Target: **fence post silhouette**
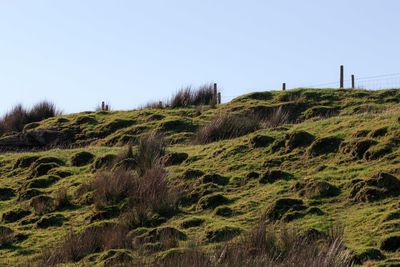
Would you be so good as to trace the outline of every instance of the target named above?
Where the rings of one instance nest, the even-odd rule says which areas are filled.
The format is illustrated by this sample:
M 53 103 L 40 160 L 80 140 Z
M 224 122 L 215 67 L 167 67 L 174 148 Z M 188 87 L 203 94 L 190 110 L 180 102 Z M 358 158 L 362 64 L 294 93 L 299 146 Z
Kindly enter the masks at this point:
M 221 92 L 218 92 L 218 104 L 221 104 Z
M 343 89 L 344 87 L 344 67 L 342 64 L 340 67 L 340 89 Z
M 213 96 L 216 104 L 219 104 L 218 93 L 217 83 L 214 83 L 213 86 Z
M 351 75 L 352 89 L 355 89 L 355 75 Z
M 101 108 L 102 111 L 106 110 L 105 109 L 105 103 L 106 102 L 102 101 Z
M 282 86 L 282 90 L 285 91 L 286 91 L 286 83 L 283 83 Z

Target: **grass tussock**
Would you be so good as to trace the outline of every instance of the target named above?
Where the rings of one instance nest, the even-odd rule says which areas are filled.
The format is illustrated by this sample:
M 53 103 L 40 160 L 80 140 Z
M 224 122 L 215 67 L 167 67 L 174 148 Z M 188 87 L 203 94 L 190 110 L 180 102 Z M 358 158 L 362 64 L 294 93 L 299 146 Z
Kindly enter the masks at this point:
M 206 105 L 215 106 L 217 102 L 217 97 L 215 94 L 212 84 L 205 84 L 195 89 L 190 86 L 181 89 L 171 98 L 170 105 L 173 108 L 179 108 L 193 106 Z
M 118 224 L 109 224 L 92 226 L 79 233 L 77 232 L 70 232 L 56 248 L 52 249 L 46 249 L 42 251 L 41 260 L 41 266 L 55 266 L 63 263 L 76 262 L 88 255 L 94 253 L 114 249 L 129 248 L 130 245 L 126 237 L 129 231 L 126 227 Z
M 269 116 L 265 117 L 260 114 L 255 114 L 251 112 L 246 114 L 232 114 L 226 113 L 217 115 L 209 122 L 198 130 L 195 139 L 195 143 L 200 144 L 205 144 L 217 141 L 240 137 L 263 128 L 275 128 L 283 125 L 289 123 L 289 112 L 284 107 L 280 106 L 273 111 Z
M 179 90 L 168 100 L 164 102 L 162 101 L 153 101 L 146 104 L 139 109 L 162 109 L 167 107 L 174 108 L 184 108 L 188 107 L 197 106 L 207 105 L 213 108 L 218 104 L 218 97 L 215 93 L 213 88 L 213 84 L 205 84 L 197 88 L 194 88 L 190 86 L 184 87 Z
M 154 132 L 150 134 L 143 137 L 139 140 L 137 151 L 137 171 L 139 175 L 145 175 L 146 171 L 151 169 L 155 166 L 161 163 L 161 159 L 165 154 L 167 146 L 166 140 L 164 138 L 161 134 Z
M 198 245 L 187 249 L 182 253 L 168 257 L 162 262 L 162 266 L 173 266 L 177 267 L 190 266 L 198 267 L 209 266 L 219 266 L 223 267 L 232 266 L 275 266 L 282 267 L 293 266 L 306 267 L 310 266 L 327 267 L 345 267 L 352 266 L 352 257 L 343 244 L 343 235 L 326 235 L 322 237 L 318 237 L 311 235 L 307 236 L 299 230 L 294 228 L 288 228 L 282 225 L 261 222 L 250 231 L 237 239 L 222 246 L 209 253 L 204 253 Z
M 264 128 L 273 128 L 278 127 L 285 124 L 289 123 L 289 112 L 286 110 L 281 106 L 275 110 L 269 117 L 263 119 L 261 123 L 261 127 Z
M 242 136 L 255 131 L 260 128 L 260 121 L 257 117 L 248 115 L 226 114 L 222 114 L 217 116 L 204 126 L 198 130 L 196 137 L 195 142 L 199 144 L 205 144 L 221 140 L 230 139 Z
M 134 153 L 131 146 L 124 150 L 117 157 L 120 161 L 128 158 L 135 159 L 135 167 L 124 169 L 117 169 L 113 171 L 103 172 L 96 174 L 89 188 L 94 191 L 94 201 L 95 205 L 98 209 L 102 209 L 108 206 L 115 205 L 125 200 L 128 204 L 121 217 L 125 224 L 132 226 L 143 225 L 147 224 L 151 216 L 158 215 L 167 217 L 175 214 L 178 209 L 178 203 L 181 194 L 181 190 L 179 186 L 171 184 L 168 179 L 168 174 L 164 166 L 163 160 L 167 146 L 163 137 L 155 132 L 141 138 L 137 149 Z
M 19 104 L 14 107 L 0 119 L 0 135 L 11 132 L 19 132 L 23 130 L 25 125 L 34 122 L 38 122 L 48 118 L 57 116 L 63 113 L 52 103 L 47 101 L 43 101 L 33 106 L 30 110 L 25 108 Z
M 180 196 L 179 186 L 171 185 L 167 178 L 167 172 L 160 164 L 146 171 L 146 173 L 137 177 L 135 187 L 129 196 L 130 206 L 134 209 L 156 213 L 166 217 L 176 213 Z
M 119 203 L 119 202 L 128 197 L 128 196 L 133 189 L 135 185 L 134 183 L 135 177 L 132 172 L 120 170 L 115 172 L 106 172 L 98 173 L 95 177 L 93 181 L 90 186 L 94 191 L 94 201 L 96 208 L 101 209 L 107 206 Z

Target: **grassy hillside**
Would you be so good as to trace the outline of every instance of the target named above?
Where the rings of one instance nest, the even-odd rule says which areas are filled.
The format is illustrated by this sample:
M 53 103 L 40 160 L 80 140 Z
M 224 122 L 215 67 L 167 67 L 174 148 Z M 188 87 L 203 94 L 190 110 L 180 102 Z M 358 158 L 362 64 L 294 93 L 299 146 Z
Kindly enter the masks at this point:
M 369 91 L 365 90 L 299 89 L 283 92 L 262 92 L 245 95 L 215 108 L 207 107 L 168 108 L 105 112 L 86 112 L 55 117 L 41 122 L 26 125 L 23 132 L 4 135 L 0 140 L 0 188 L 0 229 L 5 237 L 0 237 L 0 265 L 13 266 L 24 263 L 39 263 L 43 251 L 52 251 L 72 232 L 78 233 L 96 225 L 103 225 L 108 222 L 120 222 L 127 205 L 125 199 L 116 200 L 114 205 L 96 205 L 93 190 L 85 188 L 102 170 L 116 168 L 110 165 L 120 164 L 112 155 L 118 155 L 127 150 L 127 144 L 133 144 L 133 154 L 138 150 L 137 145 L 141 138 L 155 131 L 164 135 L 168 143 L 166 159 L 168 181 L 180 190 L 178 209 L 168 216 L 152 214 L 145 225 L 129 226 L 128 233 L 135 237 L 152 236 L 154 230 L 171 229 L 178 234 L 172 245 L 163 246 L 162 240 L 151 238 L 134 247 L 92 251 L 70 265 L 112 264 L 113 259 L 131 259 L 152 264 L 195 243 L 205 251 L 209 251 L 251 230 L 263 214 L 271 224 L 279 222 L 290 227 L 296 227 L 305 232 L 312 230 L 319 233 L 326 233 L 333 226 L 342 226 L 344 230 L 344 242 L 358 264 L 371 259 L 374 265 L 396 266 L 400 261 L 400 90 Z M 223 137 L 198 141 L 204 126 L 224 114 L 235 114 L 245 122 L 250 114 L 262 120 L 261 126 L 247 131 L 234 138 Z M 11 238 L 4 235 L 5 231 L 12 231 Z

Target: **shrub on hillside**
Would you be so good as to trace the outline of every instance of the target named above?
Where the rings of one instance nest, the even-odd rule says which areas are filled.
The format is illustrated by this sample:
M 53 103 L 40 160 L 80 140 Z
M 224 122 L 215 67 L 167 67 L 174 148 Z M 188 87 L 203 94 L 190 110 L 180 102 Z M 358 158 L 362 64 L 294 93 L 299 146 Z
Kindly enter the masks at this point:
M 170 184 L 167 178 L 167 172 L 160 164 L 151 169 L 147 170 L 145 174 L 135 177 L 134 183 L 134 187 L 130 190 L 128 200 L 129 198 L 129 210 L 120 217 L 124 222 L 124 223 L 132 227 L 149 225 L 153 224 L 152 220 L 158 216 L 170 217 L 176 213 L 178 209 L 178 204 L 181 194 L 181 190 L 179 186 Z
M 217 116 L 204 126 L 198 130 L 196 138 L 196 143 L 204 144 L 226 139 L 230 139 L 242 136 L 255 131 L 260 128 L 260 120 L 254 116 L 246 115 L 226 114 L 222 114 Z
M 47 118 L 49 118 L 57 116 L 62 114 L 62 112 L 58 110 L 54 103 L 52 103 L 47 101 L 43 101 L 39 103 L 33 106 L 33 107 L 28 113 L 28 117 L 30 122 L 35 122 L 43 120 Z
M 41 257 L 41 266 L 55 266 L 61 264 L 61 263 L 76 262 L 88 255 L 94 253 L 114 249 L 129 248 L 130 246 L 127 240 L 128 229 L 122 225 L 110 223 L 105 223 L 98 225 L 92 226 L 79 233 L 75 232 L 71 232 L 65 237 L 63 242 L 59 243 L 56 248 L 43 250 Z
M 208 105 L 215 105 L 217 101 L 217 97 L 214 93 L 213 86 L 212 84 L 206 84 L 196 89 L 189 86 L 181 89 L 172 97 L 170 102 L 170 106 L 174 108 L 193 106 Z
M 93 190 L 94 201 L 95 205 L 98 209 L 103 209 L 109 206 L 120 204 L 123 200 L 128 202 L 127 208 L 121 217 L 125 224 L 130 226 L 143 225 L 147 223 L 152 215 L 160 215 L 166 217 L 174 215 L 178 208 L 178 204 L 181 194 L 180 186 L 170 184 L 167 178 L 167 173 L 162 164 L 155 162 L 152 166 L 148 165 L 142 174 L 125 169 L 118 169 L 112 172 L 106 172 L 98 173 L 86 190 Z
M 145 174 L 146 171 L 153 168 L 156 165 L 160 163 L 161 158 L 165 155 L 166 147 L 166 142 L 163 136 L 158 133 L 154 132 L 150 134 L 141 138 L 139 141 L 137 153 L 137 172 L 141 175 Z
M 116 204 L 121 201 L 128 196 L 135 185 L 134 182 L 135 177 L 129 171 L 122 171 L 110 172 L 103 172 L 96 175 L 93 182 L 91 183 L 90 187 L 94 189 L 94 200 L 96 207 L 100 209 L 104 207 L 109 205 Z
M 263 118 L 262 123 L 262 127 L 265 128 L 272 128 L 276 127 L 289 123 L 289 111 L 284 108 L 283 106 L 279 106 L 278 108 L 274 109 L 270 116 Z
M 4 115 L 0 120 L 0 135 L 10 132 L 19 132 L 23 130 L 25 125 L 33 122 L 37 122 L 48 118 L 56 116 L 61 114 L 61 112 L 57 110 L 56 106 L 52 102 L 43 101 L 33 106 L 30 110 L 26 109 L 21 105 L 19 104 L 12 108 L 12 110 Z

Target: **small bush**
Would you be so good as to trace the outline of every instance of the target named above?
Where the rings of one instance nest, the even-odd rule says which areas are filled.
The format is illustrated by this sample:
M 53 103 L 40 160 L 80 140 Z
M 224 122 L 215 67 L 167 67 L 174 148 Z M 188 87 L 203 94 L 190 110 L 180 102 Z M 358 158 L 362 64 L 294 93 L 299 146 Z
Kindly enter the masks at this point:
M 57 116 L 62 114 L 62 112 L 58 111 L 56 107 L 53 103 L 47 101 L 43 101 L 33 106 L 30 110 L 25 109 L 22 105 L 19 104 L 12 108 L 12 110 L 4 115 L 0 120 L 0 135 L 10 132 L 21 132 L 27 124 L 34 122 L 38 122 L 48 118 Z
M 3 134 L 9 132 L 18 131 L 18 132 L 22 131 L 24 126 L 29 123 L 28 122 L 28 112 L 23 106 L 19 104 L 12 108 L 12 110 L 4 115 L 1 119 L 0 122 L 0 133 Z
M 137 170 L 139 175 L 143 175 L 148 170 L 160 163 L 161 158 L 165 155 L 166 147 L 166 142 L 163 136 L 160 134 L 154 132 L 144 137 L 142 137 L 139 141 L 137 155 L 138 162 L 137 165 Z
M 100 210 L 112 205 L 116 205 L 125 200 L 126 200 L 128 209 L 121 217 L 125 224 L 132 226 L 139 226 L 147 224 L 153 215 L 169 216 L 174 215 L 178 208 L 178 201 L 180 198 L 180 190 L 179 186 L 173 186 L 168 182 L 167 173 L 162 165 L 158 165 L 148 170 L 142 175 L 137 175 L 132 172 L 124 170 L 120 170 L 113 172 L 107 172 L 99 173 L 89 187 L 89 189 L 94 190 L 94 200 L 95 206 Z
M 172 97 L 170 102 L 170 106 L 174 108 L 186 107 L 190 106 L 209 105 L 213 106 L 217 100 L 217 96 L 214 95 L 213 84 L 207 84 L 195 89 L 189 86 L 181 89 Z
M 70 232 L 58 246 L 54 249 L 49 249 L 43 250 L 41 260 L 42 266 L 54 266 L 63 263 L 72 262 L 76 262 L 88 255 L 97 252 L 111 249 L 130 248 L 126 238 L 128 231 L 127 227 L 117 224 L 105 223 L 98 225 L 92 226 L 80 233 Z
M 260 120 L 254 116 L 248 115 L 243 115 L 223 114 L 217 116 L 213 119 L 207 124 L 198 130 L 196 138 L 196 143 L 202 144 L 211 143 L 211 142 L 239 137 L 255 131 L 260 128 Z
M 273 110 L 270 116 L 267 117 L 263 119 L 262 124 L 263 128 L 273 128 L 289 123 L 289 111 L 284 108 L 283 106 L 279 106 L 279 107 Z
M 58 110 L 54 103 L 52 103 L 47 101 L 43 101 L 37 104 L 29 111 L 28 116 L 30 122 L 35 122 L 43 120 L 49 118 L 57 116 L 62 114 L 62 112 Z
M 130 172 L 122 171 L 118 171 L 113 173 L 109 172 L 104 172 L 97 174 L 94 180 L 91 185 L 94 190 L 94 200 L 96 207 L 100 209 L 106 206 L 118 203 L 128 196 L 130 192 L 134 186 L 134 176 Z
M 163 216 L 169 217 L 174 214 L 175 214 L 178 209 L 178 202 L 180 198 L 180 186 L 172 186 L 167 179 L 167 173 L 162 166 L 158 165 L 146 171 L 144 175 L 135 177 L 134 185 L 129 193 L 129 206 L 131 210 L 130 214 L 124 214 L 127 223 L 132 226 L 141 226 L 146 224 L 151 216 L 157 214 Z

